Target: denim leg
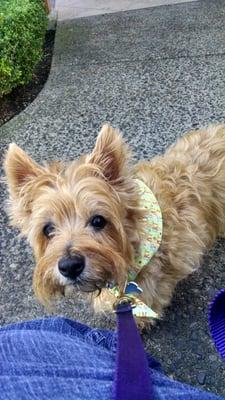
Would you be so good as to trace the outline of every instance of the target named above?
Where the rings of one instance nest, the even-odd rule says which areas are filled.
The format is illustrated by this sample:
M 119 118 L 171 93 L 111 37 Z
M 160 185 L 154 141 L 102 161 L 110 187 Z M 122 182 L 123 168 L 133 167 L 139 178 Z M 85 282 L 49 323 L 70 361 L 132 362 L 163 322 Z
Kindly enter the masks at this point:
M 70 320 L 61 318 L 50 318 L 42 320 L 30 321 L 0 328 L 0 399 L 9 400 L 37 400 L 111 400 L 115 366 L 116 336 L 114 332 L 103 330 L 94 329 Z M 179 383 L 168 378 L 159 371 L 157 363 L 150 359 L 151 375 L 154 387 L 155 400 L 216 400 L 223 399 L 211 394 L 202 392 L 189 386 Z

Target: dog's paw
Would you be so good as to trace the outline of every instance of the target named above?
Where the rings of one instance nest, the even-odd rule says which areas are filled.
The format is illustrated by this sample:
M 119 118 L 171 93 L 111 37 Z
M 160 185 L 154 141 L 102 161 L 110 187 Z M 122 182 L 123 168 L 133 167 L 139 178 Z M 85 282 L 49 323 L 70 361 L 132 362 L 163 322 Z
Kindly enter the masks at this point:
M 152 319 L 146 318 L 137 317 L 135 318 L 136 324 L 140 332 L 141 333 L 145 333 L 146 331 L 150 331 L 152 327 L 156 324 L 156 320 L 154 319 Z

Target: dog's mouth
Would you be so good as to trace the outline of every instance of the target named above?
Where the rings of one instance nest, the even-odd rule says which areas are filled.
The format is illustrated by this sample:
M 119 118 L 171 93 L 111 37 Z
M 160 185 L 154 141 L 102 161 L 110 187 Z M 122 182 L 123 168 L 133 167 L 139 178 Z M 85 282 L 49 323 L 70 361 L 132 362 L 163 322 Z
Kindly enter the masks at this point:
M 116 285 L 114 280 L 108 281 L 99 280 L 97 281 L 93 279 L 80 277 L 76 279 L 76 280 L 68 282 L 66 286 L 68 285 L 73 286 L 77 290 L 81 292 L 90 293 L 92 293 L 97 292 L 99 295 L 103 289 L 111 289 Z

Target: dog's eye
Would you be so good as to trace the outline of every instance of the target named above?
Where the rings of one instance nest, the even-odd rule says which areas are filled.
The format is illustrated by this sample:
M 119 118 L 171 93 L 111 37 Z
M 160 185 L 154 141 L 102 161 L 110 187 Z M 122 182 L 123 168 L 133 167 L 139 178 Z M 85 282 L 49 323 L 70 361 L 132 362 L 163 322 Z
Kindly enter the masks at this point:
M 54 223 L 49 223 L 45 225 L 43 229 L 43 234 L 49 239 L 54 235 L 55 227 L 53 224 Z
M 100 215 L 96 215 L 92 217 L 90 221 L 90 225 L 97 231 L 102 230 L 105 226 L 107 223 L 106 219 L 102 216 Z

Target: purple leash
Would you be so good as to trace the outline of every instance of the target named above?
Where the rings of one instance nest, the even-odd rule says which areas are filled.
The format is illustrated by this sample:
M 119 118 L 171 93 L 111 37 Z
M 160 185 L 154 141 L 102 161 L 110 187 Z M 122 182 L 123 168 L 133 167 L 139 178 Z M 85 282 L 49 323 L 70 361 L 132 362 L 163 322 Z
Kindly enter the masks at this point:
M 219 291 L 210 305 L 209 310 L 209 326 L 211 335 L 215 344 L 217 350 L 225 361 L 225 288 L 220 291 Z
M 153 400 L 153 390 L 150 377 L 150 371 L 148 365 L 147 357 L 143 346 L 142 341 L 133 316 L 131 304 L 128 301 L 117 305 L 116 309 L 117 319 L 118 338 L 117 345 L 116 369 L 113 392 L 113 400 Z
M 143 347 L 142 341 L 132 314 L 132 306 L 128 300 L 117 304 L 116 309 L 118 334 L 116 364 L 116 370 L 113 391 L 113 400 L 153 400 L 153 391 L 147 357 Z M 218 351 L 225 361 L 225 287 L 216 296 L 210 305 L 209 310 L 209 326 L 211 335 Z

